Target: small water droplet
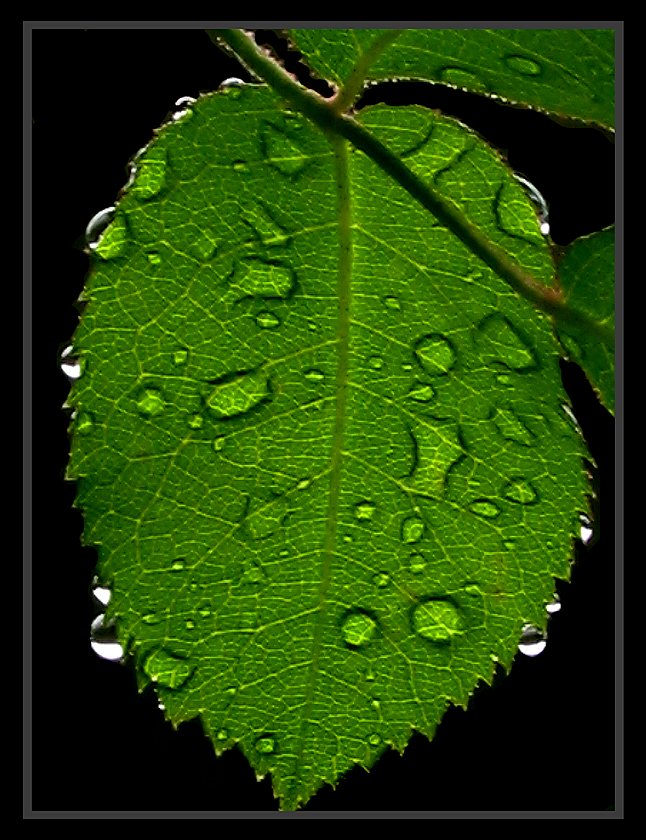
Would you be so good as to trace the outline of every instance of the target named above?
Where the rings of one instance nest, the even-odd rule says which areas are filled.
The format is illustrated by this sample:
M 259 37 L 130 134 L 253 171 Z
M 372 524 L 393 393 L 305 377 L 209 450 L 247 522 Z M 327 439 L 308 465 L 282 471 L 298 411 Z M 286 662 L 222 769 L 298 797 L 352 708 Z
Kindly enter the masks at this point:
M 384 360 L 379 356 L 371 356 L 368 360 L 368 366 L 374 370 L 378 370 L 382 368 L 384 364 Z
M 440 79 L 444 82 L 453 86 L 477 92 L 486 92 L 488 89 L 487 85 L 473 72 L 461 67 L 450 66 L 442 69 L 440 73 Z
M 213 444 L 213 450 L 220 452 L 224 447 L 226 439 L 226 436 L 219 436 L 214 439 Z
M 94 425 L 94 421 L 92 416 L 89 412 L 81 411 L 75 421 L 74 428 L 76 432 L 81 435 L 86 435 L 90 433 Z
M 521 636 L 518 648 L 520 652 L 527 656 L 533 657 L 538 655 L 543 652 L 546 646 L 546 638 L 540 630 L 531 624 L 525 624 Z
M 171 653 L 160 647 L 146 658 L 143 669 L 153 682 L 170 689 L 175 690 L 181 688 L 193 673 L 196 666 L 189 660 Z
M 535 355 L 529 345 L 507 318 L 498 312 L 488 316 L 480 323 L 476 339 L 481 357 L 485 363 L 496 362 L 504 364 L 507 368 L 518 371 L 536 369 L 538 365 Z
M 402 539 L 404 543 L 410 544 L 418 542 L 421 540 L 424 534 L 425 528 L 424 522 L 418 517 L 414 516 L 405 519 L 402 525 Z
M 312 480 L 308 478 L 300 480 L 297 484 L 296 487 L 297 490 L 302 490 L 307 489 L 310 485 Z
M 422 554 L 415 552 L 410 555 L 409 562 L 409 568 L 412 574 L 422 574 L 426 566 L 426 561 Z
M 534 488 L 530 482 L 523 478 L 515 478 L 508 482 L 504 489 L 504 497 L 515 503 L 526 505 L 534 503 L 537 499 L 537 494 Z
M 432 385 L 425 383 L 415 382 L 406 395 L 408 398 L 420 403 L 427 403 L 433 400 L 435 396 L 435 390 Z
M 468 506 L 468 509 L 475 514 L 482 517 L 491 519 L 496 517 L 500 514 L 500 510 L 497 505 L 489 500 L 483 499 L 472 501 Z
M 61 360 L 60 364 L 61 370 L 68 378 L 73 381 L 79 379 L 82 373 L 82 367 L 80 359 L 73 355 L 73 350 L 72 346 L 68 346 L 61 354 Z
M 217 740 L 222 741 L 224 741 L 228 739 L 229 735 L 227 728 L 223 728 L 218 731 L 216 735 Z
M 355 610 L 347 614 L 344 619 L 341 627 L 343 638 L 346 644 L 353 648 L 361 648 L 367 646 L 371 641 L 375 634 L 377 627 L 376 621 L 369 615 L 363 611 Z
M 190 428 L 194 429 L 198 429 L 202 427 L 203 423 L 203 418 L 201 414 L 197 413 L 191 415 L 188 422 Z
M 154 625 L 160 622 L 160 618 L 157 613 L 153 612 L 152 613 L 148 613 L 142 616 L 142 620 L 145 624 L 150 625 Z
M 504 58 L 506 66 L 524 76 L 531 76 L 535 77 L 541 75 L 542 71 L 540 64 L 530 58 L 518 55 L 509 55 Z
M 561 602 L 558 593 L 554 593 L 553 600 L 547 604 L 546 609 L 549 614 L 552 615 L 560 611 L 561 607 Z
M 319 383 L 325 381 L 325 374 L 321 371 L 317 369 L 310 369 L 304 373 L 306 379 L 311 382 Z
M 167 167 L 165 153 L 163 149 L 156 146 L 151 148 L 137 161 L 135 178 L 131 190 L 138 200 L 146 201 L 158 195 L 164 187 Z
M 233 162 L 233 167 L 234 171 L 239 172 L 244 172 L 248 170 L 248 165 L 246 161 L 242 160 L 237 160 Z
M 372 520 L 376 508 L 375 504 L 369 501 L 363 501 L 355 505 L 355 516 L 358 521 L 367 521 Z
M 269 754 L 274 753 L 275 749 L 275 739 L 270 736 L 263 736 L 258 738 L 255 745 L 258 752 L 262 754 Z
M 263 329 L 274 329 L 280 326 L 281 322 L 279 318 L 274 313 L 265 310 L 257 314 L 255 320 L 258 326 Z
M 196 102 L 195 98 L 188 96 L 183 96 L 176 100 L 173 110 L 172 117 L 174 121 L 191 118 L 193 114 L 191 107 Z
M 581 526 L 580 533 L 581 542 L 586 545 L 591 541 L 593 534 L 592 523 L 590 519 L 585 514 L 581 514 L 580 517 Z
M 549 209 L 546 201 L 543 196 L 539 191 L 529 180 L 522 176 L 515 174 L 514 176 L 522 185 L 536 209 L 539 221 L 541 233 L 546 236 L 550 233 L 549 216 Z
M 230 418 L 244 414 L 269 399 L 271 395 L 268 376 L 261 371 L 236 374 L 231 377 L 225 377 L 222 382 L 217 383 L 207 400 L 207 404 L 212 413 L 219 419 Z
M 396 296 L 386 296 L 384 299 L 384 303 L 387 308 L 394 311 L 401 311 L 401 304 Z
M 146 256 L 150 265 L 155 266 L 161 265 L 163 259 L 161 255 L 158 251 L 154 250 L 146 250 Z
M 423 338 L 416 343 L 415 350 L 415 354 L 422 367 L 429 373 L 435 375 L 445 375 L 452 369 L 456 361 L 456 352 L 451 342 L 445 336 L 438 334 L 431 334 Z
M 532 446 L 534 443 L 534 437 L 531 431 L 512 409 L 497 408 L 492 421 L 502 436 L 507 440 L 513 441 L 524 446 Z
M 257 201 L 247 204 L 242 207 L 240 213 L 241 217 L 251 229 L 255 235 L 266 247 L 274 246 L 283 246 L 288 243 L 289 237 L 283 228 L 278 224 L 273 215 L 264 205 Z
M 101 608 L 106 607 L 109 602 L 111 596 L 111 592 L 109 588 L 99 584 L 97 578 L 95 578 L 92 585 L 92 594 L 93 598 Z
M 137 408 L 140 414 L 147 418 L 159 415 L 163 412 L 165 405 L 160 392 L 156 389 L 150 388 L 146 388 L 141 394 L 137 402 Z
M 180 366 L 184 365 L 187 361 L 188 357 L 188 351 L 185 349 L 179 349 L 174 352 L 173 357 L 173 362 L 176 366 Z
M 91 625 L 91 631 L 90 636 L 91 642 L 91 646 L 95 653 L 104 659 L 112 661 L 120 661 L 123 657 L 123 648 L 119 643 L 117 637 L 115 624 L 113 619 L 106 621 L 105 614 L 101 614 L 94 619 Z
M 413 626 L 416 633 L 424 638 L 437 642 L 447 642 L 454 636 L 465 632 L 466 627 L 458 609 L 454 604 L 447 600 L 433 599 L 419 604 L 413 611 Z
M 218 90 L 233 99 L 238 99 L 241 95 L 245 86 L 245 82 L 237 77 L 229 77 L 220 84 Z
M 116 216 L 116 211 L 114 207 L 109 207 L 99 212 L 90 220 L 85 233 L 86 242 L 91 252 L 106 260 L 119 256 L 124 250 L 127 239 L 127 231 L 124 219 Z
M 279 497 L 266 502 L 257 501 L 253 503 L 258 506 L 249 512 L 247 516 L 246 522 L 249 533 L 252 539 L 259 540 L 267 538 L 278 531 L 281 527 L 288 513 L 288 507 L 287 500 L 283 497 Z
M 390 582 L 390 576 L 385 572 L 379 572 L 374 575 L 372 579 L 374 584 L 379 588 L 384 588 L 388 586 Z
M 376 733 L 374 733 L 369 736 L 368 741 L 371 746 L 375 747 L 380 745 L 381 743 L 381 737 Z
M 184 571 L 186 564 L 184 558 L 180 558 L 173 561 L 171 565 L 171 571 L 176 572 L 180 572 Z
M 185 623 L 186 629 L 189 630 L 193 630 L 195 627 L 195 623 L 192 619 L 187 619 Z

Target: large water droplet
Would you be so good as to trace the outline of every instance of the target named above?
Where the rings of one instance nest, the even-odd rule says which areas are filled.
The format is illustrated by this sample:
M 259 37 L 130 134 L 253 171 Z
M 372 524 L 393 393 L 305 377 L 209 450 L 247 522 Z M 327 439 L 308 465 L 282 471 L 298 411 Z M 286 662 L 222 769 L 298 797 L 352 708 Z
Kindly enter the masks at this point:
M 462 617 L 457 607 L 449 601 L 440 599 L 433 599 L 421 603 L 413 611 L 413 626 L 416 633 L 424 638 L 437 642 L 447 642 L 454 636 L 465 632 L 466 626 Z
M 262 151 L 269 163 L 280 172 L 285 175 L 294 176 L 300 173 L 305 167 L 307 160 L 302 150 L 296 141 L 290 137 L 286 130 L 270 123 L 266 123 L 261 134 Z
M 525 624 L 521 636 L 518 648 L 520 652 L 527 656 L 533 657 L 542 653 L 546 646 L 546 638 L 540 630 L 531 624 Z
M 513 502 L 524 505 L 532 504 L 537 500 L 538 496 L 536 491 L 530 482 L 523 478 L 515 478 L 508 482 L 503 489 L 503 493 L 504 497 Z
M 508 55 L 504 60 L 507 67 L 525 76 L 533 76 L 535 77 L 541 75 L 542 71 L 540 64 L 530 58 L 518 55 Z
M 106 621 L 104 613 L 94 619 L 91 625 L 91 646 L 95 653 L 104 659 L 112 661 L 120 661 L 123 657 L 123 649 L 117 639 L 116 628 L 113 620 Z
M 172 120 L 177 121 L 183 119 L 188 119 L 193 116 L 193 112 L 191 106 L 195 104 L 196 100 L 195 98 L 188 96 L 182 96 L 175 103 L 172 114 Z
M 541 232 L 545 237 L 550 233 L 549 214 L 549 208 L 543 196 L 539 191 L 532 183 L 522 176 L 515 174 L 515 177 L 524 188 L 537 211 Z
M 196 666 L 189 660 L 171 653 L 163 648 L 159 648 L 147 657 L 144 664 L 144 672 L 156 683 L 170 689 L 178 689 L 182 687 L 193 673 Z
M 165 404 L 162 396 L 159 390 L 152 388 L 146 388 L 140 395 L 137 401 L 137 409 L 142 416 L 149 418 L 161 414 L 164 410 Z
M 254 372 L 241 373 L 226 377 L 221 381 L 215 384 L 215 388 L 207 399 L 207 404 L 212 413 L 219 419 L 231 418 L 245 413 L 271 398 L 271 392 L 267 375 L 261 371 Z
M 432 385 L 425 383 L 415 382 L 408 392 L 407 397 L 412 400 L 419 403 L 429 403 L 435 398 L 435 391 Z
M 377 627 L 376 621 L 369 615 L 362 611 L 357 610 L 349 613 L 345 616 L 341 627 L 343 638 L 346 644 L 353 648 L 361 648 L 367 646 L 371 641 L 375 634 Z
M 270 262 L 255 258 L 239 260 L 227 292 L 227 296 L 233 299 L 236 303 L 246 298 L 253 297 L 259 297 L 267 299 L 277 298 L 282 299 L 289 297 L 295 285 L 295 275 L 291 268 L 280 262 Z
M 92 595 L 94 600 L 98 603 L 101 608 L 105 608 L 110 601 L 111 593 L 110 589 L 98 583 L 97 577 L 95 578 L 92 585 Z
M 451 342 L 445 336 L 438 334 L 431 334 L 423 338 L 416 343 L 415 350 L 415 355 L 424 369 L 429 373 L 435 375 L 445 375 L 452 369 L 456 361 L 456 352 Z
M 513 370 L 526 370 L 538 368 L 538 363 L 534 353 L 526 341 L 506 317 L 498 313 L 486 317 L 480 324 L 476 339 L 481 358 L 488 364 L 492 362 L 498 362 Z
M 81 363 L 79 358 L 73 355 L 73 350 L 72 346 L 68 346 L 61 354 L 61 364 L 60 362 L 61 371 L 71 380 L 76 380 L 80 378 L 82 371 Z
M 418 517 L 414 516 L 412 517 L 406 518 L 402 524 L 402 539 L 404 543 L 410 544 L 418 542 L 422 539 L 425 529 L 424 522 Z

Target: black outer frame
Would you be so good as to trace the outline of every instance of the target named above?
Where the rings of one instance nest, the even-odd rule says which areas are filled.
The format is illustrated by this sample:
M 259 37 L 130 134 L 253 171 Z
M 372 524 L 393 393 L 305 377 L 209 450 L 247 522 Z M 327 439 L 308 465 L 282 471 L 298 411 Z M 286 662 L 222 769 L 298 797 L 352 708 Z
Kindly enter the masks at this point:
M 219 52 L 202 30 L 41 30 L 33 31 L 33 430 L 33 490 L 32 807 L 39 811 L 276 811 L 269 780 L 258 783 L 245 758 L 235 749 L 217 760 L 197 721 L 181 725 L 176 732 L 164 719 L 151 692 L 139 695 L 129 669 L 99 660 L 89 647 L 89 624 L 94 615 L 88 591 L 93 575 L 94 551 L 80 546 L 81 514 L 71 509 L 75 485 L 62 480 L 68 453 L 67 420 L 62 408 L 69 386 L 58 366 L 58 352 L 70 340 L 78 317 L 73 305 L 82 288 L 89 261 L 81 249 L 84 229 L 92 214 L 113 203 L 126 179 L 126 161 L 152 137 L 178 97 L 214 89 L 229 75 L 248 78 L 234 60 Z M 519 656 L 510 675 L 476 692 L 468 712 L 449 710 L 432 744 L 414 735 L 403 757 L 387 752 L 369 774 L 357 767 L 333 791 L 327 786 L 310 801 L 305 811 L 540 811 L 605 810 L 615 805 L 614 423 L 570 364 L 565 371 L 576 413 L 598 466 L 598 491 L 603 505 L 593 544 L 580 547 L 571 585 L 560 585 L 562 609 L 552 621 L 547 650 L 534 660 Z M 452 113 L 506 150 L 511 164 L 541 190 L 550 204 L 553 236 L 562 244 L 614 221 L 614 146 L 595 129 L 565 127 L 536 112 L 518 110 L 452 90 L 406 85 L 388 94 L 399 100 L 431 95 L 430 106 Z

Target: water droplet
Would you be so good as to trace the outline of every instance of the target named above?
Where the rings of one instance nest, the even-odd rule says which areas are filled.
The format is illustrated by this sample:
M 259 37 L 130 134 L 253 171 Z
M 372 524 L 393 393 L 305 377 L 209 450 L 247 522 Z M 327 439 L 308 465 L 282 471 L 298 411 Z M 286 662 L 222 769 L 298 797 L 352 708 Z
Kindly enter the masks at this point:
M 307 159 L 297 142 L 291 138 L 285 129 L 270 123 L 266 123 L 261 134 L 262 151 L 269 164 L 285 175 L 294 176 L 300 173 L 305 167 Z
M 184 571 L 185 567 L 185 561 L 182 557 L 173 561 L 171 565 L 171 571 L 176 572 L 180 572 Z
M 116 216 L 115 207 L 110 207 L 99 212 L 91 219 L 86 229 L 85 236 L 88 247 L 90 251 L 97 254 L 103 259 L 107 260 L 119 256 L 124 250 L 127 239 L 127 231 L 124 219 Z
M 521 636 L 518 648 L 520 652 L 527 656 L 533 657 L 542 653 L 546 646 L 546 638 L 540 630 L 531 624 L 525 624 Z
M 371 616 L 362 611 L 356 610 L 347 614 L 343 620 L 341 629 L 344 640 L 346 644 L 353 648 L 359 648 L 367 646 L 374 636 L 377 628 L 377 623 Z
M 547 604 L 546 608 L 547 612 L 551 615 L 556 613 L 560 611 L 561 607 L 560 597 L 559 597 L 558 593 L 554 593 L 553 600 Z
M 278 531 L 281 527 L 288 513 L 288 506 L 285 498 L 280 497 L 271 500 L 265 503 L 255 502 L 259 506 L 247 515 L 246 521 L 250 536 L 254 539 L 258 540 L 267 538 Z
M 156 146 L 147 151 L 136 163 L 136 176 L 131 189 L 136 198 L 143 201 L 149 200 L 159 194 L 164 187 L 167 167 L 165 153 L 163 149 Z
M 234 171 L 239 172 L 244 172 L 248 170 L 248 165 L 246 161 L 242 160 L 237 160 L 233 162 L 233 167 Z
M 217 384 L 207 400 L 207 404 L 212 413 L 219 419 L 230 418 L 244 414 L 270 398 L 271 392 L 267 375 L 261 371 L 236 374 L 226 377 Z
M 367 521 L 372 520 L 376 507 L 374 503 L 367 501 L 363 501 L 355 505 L 355 516 L 358 521 Z
M 424 522 L 418 517 L 414 516 L 405 519 L 402 525 L 402 538 L 403 542 L 410 544 L 418 542 L 421 540 L 424 534 L 425 528 Z
M 243 564 L 243 569 L 240 581 L 243 584 L 255 584 L 264 583 L 266 575 L 260 565 L 254 560 L 246 558 Z
M 165 404 L 160 392 L 156 389 L 150 388 L 146 388 L 140 396 L 137 402 L 137 408 L 140 414 L 148 418 L 161 414 L 164 410 Z
M 281 322 L 279 318 L 274 313 L 265 310 L 257 314 L 255 320 L 258 326 L 263 329 L 274 329 L 280 326 Z
M 416 343 L 415 350 L 415 354 L 421 365 L 428 373 L 435 375 L 445 375 L 452 369 L 456 361 L 456 353 L 452 344 L 445 336 L 438 334 L 431 334 L 423 338 Z
M 193 620 L 187 619 L 185 623 L 185 626 L 187 630 L 193 630 L 195 627 L 195 623 Z
M 525 340 L 505 316 L 495 313 L 485 318 L 480 324 L 476 338 L 481 358 L 487 363 L 498 362 L 513 370 L 523 370 L 536 369 L 538 364 L 533 351 Z
M 193 114 L 191 107 L 196 101 L 195 98 L 188 96 L 183 96 L 176 101 L 173 109 L 172 118 L 175 121 L 191 118 Z
M 74 428 L 75 432 L 81 435 L 86 435 L 90 433 L 94 425 L 94 421 L 92 416 L 89 412 L 81 411 L 75 421 Z
M 245 83 L 244 81 L 236 77 L 229 77 L 220 84 L 218 90 L 233 99 L 238 99 L 242 94 Z
M 61 371 L 71 380 L 75 380 L 79 379 L 82 373 L 82 368 L 80 359 L 73 355 L 73 350 L 72 346 L 69 346 L 64 349 L 61 355 L 61 364 L 60 362 Z
M 368 360 L 368 366 L 374 370 L 378 370 L 382 368 L 384 364 L 384 360 L 379 356 L 371 356 Z
M 388 586 L 390 582 L 390 577 L 388 573 L 384 572 L 379 572 L 374 574 L 372 579 L 374 584 L 379 588 L 384 588 Z
M 227 728 L 223 728 L 218 731 L 216 735 L 217 740 L 222 741 L 224 741 L 228 739 L 229 735 Z
M 525 446 L 531 446 L 534 442 L 534 437 L 529 429 L 518 417 L 512 409 L 498 408 L 495 413 L 493 420 L 494 424 L 500 433 L 505 439 L 513 441 Z
M 226 436 L 219 436 L 214 439 L 213 444 L 213 449 L 216 451 L 221 451 L 224 447 L 226 439 Z
M 550 233 L 549 216 L 549 208 L 543 196 L 532 183 L 522 176 L 515 174 L 514 176 L 522 185 L 536 209 L 539 221 L 541 233 L 546 236 Z
M 456 606 L 448 600 L 433 599 L 419 604 L 413 611 L 413 626 L 416 633 L 424 638 L 437 642 L 447 642 L 454 636 L 465 632 L 465 623 Z
M 258 738 L 255 745 L 258 752 L 262 754 L 269 754 L 274 753 L 275 749 L 275 739 L 270 736 L 263 736 Z
M 142 620 L 145 624 L 150 625 L 154 625 L 160 622 L 160 618 L 157 613 L 153 612 L 152 613 L 148 613 L 142 616 Z
M 423 555 L 417 552 L 415 552 L 410 555 L 409 562 L 409 568 L 412 574 L 422 574 L 426 566 L 426 561 Z
M 112 661 L 120 661 L 123 657 L 123 648 L 119 643 L 117 637 L 115 624 L 113 619 L 106 621 L 105 614 L 101 614 L 94 619 L 91 625 L 91 631 L 90 636 L 91 642 L 91 646 L 95 653 L 104 659 Z
M 325 381 L 325 374 L 321 371 L 317 369 L 311 369 L 305 372 L 305 378 L 312 382 L 319 383 Z
M 498 374 L 495 378 L 496 382 L 500 385 L 504 387 L 509 387 L 513 386 L 513 377 L 508 374 Z
M 95 576 L 92 586 L 92 594 L 93 598 L 99 606 L 103 608 L 106 607 L 109 602 L 111 595 L 110 589 L 98 583 L 98 580 Z
M 486 92 L 488 89 L 487 85 L 473 72 L 464 68 L 458 67 L 444 67 L 440 73 L 440 79 L 444 82 L 453 86 L 476 92 Z
M 525 76 L 539 76 L 542 72 L 542 68 L 537 62 L 530 58 L 518 55 L 508 55 L 504 60 L 507 67 Z
M 176 690 L 182 687 L 193 673 L 196 666 L 189 660 L 173 654 L 160 647 L 146 658 L 143 668 L 144 672 L 156 683 L 167 688 Z
M 179 349 L 174 352 L 173 357 L 173 363 L 178 366 L 182 366 L 187 362 L 188 356 L 188 351 L 185 349 Z
M 526 505 L 534 503 L 537 499 L 537 494 L 531 483 L 523 478 L 515 478 L 506 484 L 503 492 L 504 497 L 515 503 Z
M 581 513 L 580 518 L 581 525 L 580 534 L 581 542 L 586 545 L 589 543 L 592 538 L 593 534 L 592 523 L 590 519 L 585 515 Z
M 217 251 L 217 243 L 213 235 L 205 230 L 192 226 L 186 232 L 190 253 L 196 258 L 201 261 L 209 261 L 214 257 Z
M 406 395 L 408 398 L 420 403 L 429 403 L 435 396 L 435 390 L 432 385 L 425 383 L 415 382 Z
M 394 311 L 401 311 L 401 304 L 396 296 L 386 296 L 384 299 L 384 303 L 387 308 Z
M 374 733 L 369 736 L 368 741 L 370 745 L 374 747 L 379 746 L 381 742 L 381 737 L 376 733 Z
M 227 291 L 227 296 L 233 299 L 236 303 L 247 298 L 252 297 L 285 299 L 290 296 L 295 286 L 295 274 L 289 267 L 282 263 L 274 261 L 270 262 L 255 258 L 239 260 L 232 279 Z
M 203 423 L 203 418 L 201 414 L 197 413 L 191 415 L 188 422 L 189 427 L 193 429 L 198 429 L 202 427 Z
M 259 240 L 267 247 L 274 246 L 285 246 L 289 240 L 289 237 L 283 228 L 277 223 L 272 214 L 265 206 L 258 202 L 251 204 L 247 204 L 243 206 L 240 213 L 241 217 L 251 229 Z
M 306 489 L 310 486 L 311 482 L 311 479 L 307 478 L 308 479 L 303 479 L 298 482 L 296 486 L 297 491 L 298 490 L 302 490 Z
M 512 550 L 514 549 L 516 544 L 515 540 L 507 539 L 508 540 L 503 540 L 502 544 L 505 549 L 508 550 Z
M 160 265 L 164 261 L 161 255 L 158 251 L 154 250 L 146 250 L 146 256 L 149 263 L 154 266 Z
M 489 500 L 483 499 L 479 500 L 475 500 L 468 505 L 468 509 L 473 513 L 479 516 L 490 519 L 496 517 L 500 514 L 500 510 L 497 505 Z

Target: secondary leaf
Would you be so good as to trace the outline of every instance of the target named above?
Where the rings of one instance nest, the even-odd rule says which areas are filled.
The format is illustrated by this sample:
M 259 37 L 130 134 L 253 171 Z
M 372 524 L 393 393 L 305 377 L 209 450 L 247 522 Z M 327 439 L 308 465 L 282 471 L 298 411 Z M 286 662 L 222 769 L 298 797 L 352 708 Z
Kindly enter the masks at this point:
M 477 681 L 490 679 L 495 659 L 509 667 L 524 623 L 544 626 L 555 577 L 567 577 L 570 548 L 586 505 L 582 442 L 564 414 L 556 344 L 547 318 L 534 310 L 362 153 L 348 154 L 343 140 L 330 141 L 302 117 L 289 113 L 266 87 L 232 87 L 196 102 L 179 121 L 165 127 L 138 159 L 136 175 L 94 246 L 97 260 L 85 290 L 88 305 L 73 344 L 85 367 L 69 398 L 77 412 L 69 476 L 78 479 L 78 503 L 85 515 L 84 542 L 99 545 L 99 575 L 113 590 L 111 605 L 121 637 L 138 660 L 141 684 L 154 681 L 174 723 L 199 715 L 218 752 L 239 743 L 259 775 L 270 772 L 282 808 L 298 807 L 325 781 L 335 783 L 354 762 L 370 767 L 388 744 L 403 750 L 413 728 L 431 737 L 448 703 L 465 704 Z M 418 109 L 375 108 L 360 118 L 417 173 L 437 186 L 536 279 L 549 284 L 554 267 L 524 190 L 485 144 L 459 124 Z

